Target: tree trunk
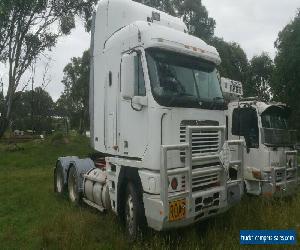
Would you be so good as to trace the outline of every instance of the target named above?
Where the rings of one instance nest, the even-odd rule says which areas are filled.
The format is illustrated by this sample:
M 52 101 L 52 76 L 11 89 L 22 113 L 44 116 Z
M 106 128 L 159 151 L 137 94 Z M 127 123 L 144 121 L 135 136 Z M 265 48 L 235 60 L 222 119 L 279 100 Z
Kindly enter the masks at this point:
M 0 138 L 2 138 L 7 128 L 8 128 L 9 122 L 5 117 L 1 117 L 0 120 Z
M 14 93 L 15 92 L 13 88 L 14 84 L 9 79 L 9 87 L 6 98 L 5 106 L 1 115 L 0 120 L 0 138 L 3 137 L 3 136 L 9 125 L 10 120 L 13 101 Z

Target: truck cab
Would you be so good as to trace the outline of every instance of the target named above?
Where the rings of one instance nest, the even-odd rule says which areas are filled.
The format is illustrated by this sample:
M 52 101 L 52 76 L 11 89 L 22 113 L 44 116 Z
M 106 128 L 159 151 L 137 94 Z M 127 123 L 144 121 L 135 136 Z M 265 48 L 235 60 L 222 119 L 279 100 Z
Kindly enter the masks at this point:
M 238 88 L 231 87 L 229 90 L 225 85 L 233 84 L 229 79 L 222 79 L 222 84 L 223 90 L 228 98 L 231 99 L 228 105 L 227 116 L 228 126 L 227 133 L 228 139 L 237 139 L 241 138 L 245 140 L 244 161 L 244 177 L 246 189 L 249 194 L 268 196 L 286 196 L 295 193 L 297 185 L 297 151 L 295 150 L 296 138 L 296 131 L 289 129 L 288 122 L 290 110 L 287 106 L 281 103 L 268 103 L 260 101 L 256 98 L 241 98 L 242 92 L 238 92 Z M 241 87 L 241 84 L 234 84 L 237 85 Z
M 225 141 L 225 124 L 224 101 L 216 68 L 221 62 L 218 51 L 200 39 L 188 34 L 186 25 L 181 20 L 149 7 L 129 0 L 101 0 L 95 15 L 92 30 L 91 55 L 90 99 L 91 145 L 103 158 L 95 160 L 95 168 L 100 160 L 100 170 L 87 171 L 92 164 L 87 160 L 86 168 L 81 171 L 76 171 L 89 181 L 105 185 L 105 197 L 109 197 L 110 204 L 98 204 L 93 198 L 97 194 L 91 183 L 75 189 L 82 193 L 83 201 L 101 210 L 108 207 L 125 221 L 126 227 L 130 235 L 136 235 L 137 230 L 143 223 L 157 230 L 163 230 L 185 226 L 224 212 L 239 201 L 243 193 L 242 178 L 242 140 Z M 59 161 L 67 173 L 69 159 L 64 158 Z M 238 153 L 235 158 L 231 158 L 229 147 L 235 147 Z M 67 182 L 68 178 L 58 176 L 57 179 Z M 229 175 L 229 168 L 234 168 L 235 174 Z M 73 183 L 68 186 L 72 192 Z

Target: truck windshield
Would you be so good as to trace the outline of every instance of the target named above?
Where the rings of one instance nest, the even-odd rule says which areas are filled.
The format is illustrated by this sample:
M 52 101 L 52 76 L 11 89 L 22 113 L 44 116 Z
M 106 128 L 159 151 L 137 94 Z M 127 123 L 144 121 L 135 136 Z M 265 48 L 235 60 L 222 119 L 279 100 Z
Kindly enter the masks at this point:
M 274 146 L 287 146 L 294 145 L 297 137 L 296 135 L 296 131 L 293 130 L 289 130 L 288 125 L 289 111 L 285 108 L 278 107 L 274 106 L 270 106 L 267 110 L 263 112 L 261 116 L 262 126 L 262 141 L 265 145 Z
M 193 108 L 216 109 L 224 109 L 224 102 L 217 73 L 215 64 L 198 58 L 159 49 L 152 49 L 154 48 L 146 50 L 149 73 L 153 95 L 155 99 L 160 105 L 170 107 L 186 107 Z
M 270 108 L 263 113 L 262 114 L 261 118 L 262 122 L 262 126 L 265 128 L 282 129 L 288 129 L 288 116 L 286 112 L 280 108 L 278 107 L 274 107 Z

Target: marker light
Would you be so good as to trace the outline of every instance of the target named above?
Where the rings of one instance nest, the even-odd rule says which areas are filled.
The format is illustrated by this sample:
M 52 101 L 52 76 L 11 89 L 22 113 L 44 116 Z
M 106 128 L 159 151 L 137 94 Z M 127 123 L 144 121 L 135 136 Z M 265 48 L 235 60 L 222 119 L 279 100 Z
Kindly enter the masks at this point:
M 160 21 L 161 17 L 160 19 L 160 13 L 156 12 L 153 11 L 152 14 L 152 20 L 159 21 Z
M 261 171 L 253 170 L 252 169 L 252 174 L 254 178 L 261 180 L 262 178 Z
M 171 182 L 171 188 L 174 190 L 176 190 L 178 186 L 178 181 L 176 177 L 174 177 Z

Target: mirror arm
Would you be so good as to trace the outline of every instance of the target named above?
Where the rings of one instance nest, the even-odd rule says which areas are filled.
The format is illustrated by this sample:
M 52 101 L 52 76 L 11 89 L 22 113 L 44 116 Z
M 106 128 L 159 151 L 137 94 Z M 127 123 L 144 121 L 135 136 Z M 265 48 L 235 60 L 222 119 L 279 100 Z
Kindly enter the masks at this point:
M 250 151 L 250 147 L 249 143 L 250 145 L 250 140 L 247 134 L 245 137 L 244 135 L 246 147 L 246 152 L 249 153 Z
M 138 112 L 142 111 L 143 107 L 144 106 L 140 105 L 140 109 L 135 108 L 133 105 L 133 98 L 131 98 L 131 107 L 134 111 L 138 111 Z
M 142 106 L 148 106 L 148 100 L 147 96 L 134 96 L 132 99 L 134 104 L 138 104 Z

